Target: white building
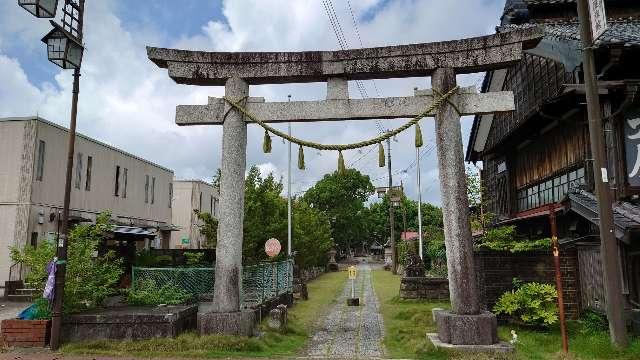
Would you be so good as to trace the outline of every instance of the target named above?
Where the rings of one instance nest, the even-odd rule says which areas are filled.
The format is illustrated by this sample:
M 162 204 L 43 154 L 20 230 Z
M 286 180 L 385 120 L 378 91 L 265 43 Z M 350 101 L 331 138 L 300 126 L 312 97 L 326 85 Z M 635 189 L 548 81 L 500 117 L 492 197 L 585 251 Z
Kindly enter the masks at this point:
M 8 248 L 12 246 L 24 247 L 27 243 L 34 245 L 41 241 L 54 241 L 59 230 L 63 202 L 68 135 L 67 129 L 38 117 L 0 119 L 0 284 L 9 279 L 11 263 Z M 70 209 L 71 222 L 94 221 L 97 214 L 105 210 L 111 210 L 114 224 L 114 237 L 118 244 L 133 243 L 135 249 L 147 245 L 168 248 L 171 228 L 171 198 L 173 171 L 85 136 L 78 134 L 76 139 Z M 108 244 L 115 247 L 114 240 Z
M 218 218 L 219 204 L 219 191 L 212 184 L 199 180 L 175 180 L 173 184 L 172 213 L 172 224 L 176 225 L 178 230 L 171 233 L 170 247 L 180 249 L 197 249 L 204 248 L 206 243 L 206 238 L 200 233 L 200 227 L 202 223 L 197 216 L 196 211 L 210 213 L 214 218 Z

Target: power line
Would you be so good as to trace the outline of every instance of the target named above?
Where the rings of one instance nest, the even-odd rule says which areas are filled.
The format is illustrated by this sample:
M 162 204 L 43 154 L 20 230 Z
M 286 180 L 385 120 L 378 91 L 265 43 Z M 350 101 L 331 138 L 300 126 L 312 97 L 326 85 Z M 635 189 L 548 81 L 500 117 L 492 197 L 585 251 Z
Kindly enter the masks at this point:
M 353 10 L 351 4 L 350 0 L 347 0 L 347 6 L 349 11 L 351 15 L 352 20 L 357 38 L 358 38 L 360 46 L 364 48 L 363 42 L 360 33 L 358 23 Z M 381 94 L 378 88 L 374 79 L 370 80 L 372 81 L 377 97 L 381 97 Z
M 343 51 L 349 48 L 348 42 L 346 38 L 338 17 L 335 11 L 332 0 L 322 0 L 322 2 L 326 12 L 335 35 L 338 41 L 339 46 Z M 356 80 L 356 85 L 360 93 L 363 98 L 367 98 L 368 96 L 366 89 L 360 80 Z

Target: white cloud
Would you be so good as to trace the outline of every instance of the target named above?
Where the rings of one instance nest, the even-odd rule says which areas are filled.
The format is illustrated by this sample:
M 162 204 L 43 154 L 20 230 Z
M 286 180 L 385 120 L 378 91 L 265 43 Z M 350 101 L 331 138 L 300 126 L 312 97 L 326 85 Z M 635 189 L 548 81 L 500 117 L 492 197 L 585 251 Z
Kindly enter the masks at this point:
M 288 51 L 338 48 L 321 1 L 312 0 L 228 0 L 223 3 L 224 22 L 211 21 L 203 25 L 201 33 L 190 37 L 178 35 L 174 43 L 161 43 L 162 37 L 149 31 L 139 32 L 129 31 L 115 14 L 115 0 L 93 1 L 88 7 L 85 34 L 86 51 L 83 66 L 79 110 L 79 131 L 176 170 L 176 177 L 210 179 L 220 162 L 221 127 L 208 126 L 179 128 L 174 123 L 175 106 L 181 104 L 205 104 L 208 96 L 222 96 L 222 87 L 198 87 L 179 85 L 171 81 L 163 69 L 159 69 L 146 58 L 145 45 L 224 51 L 255 50 Z M 365 23 L 359 22 L 360 33 L 365 46 L 434 41 L 486 34 L 498 20 L 501 3 L 472 0 L 449 1 L 429 0 L 391 0 Z M 0 115 L 7 116 L 38 114 L 62 125 L 68 124 L 71 89 L 71 71 L 62 71 L 54 78 L 55 86 L 30 83 L 18 61 L 7 56 L 8 41 L 28 41 L 42 47 L 37 41 L 48 29 L 46 22 L 33 19 L 15 4 L 2 3 L 0 17 Z M 346 123 L 293 124 L 293 133 L 299 137 L 325 143 L 352 142 L 377 135 L 375 121 L 354 121 Z M 262 131 L 255 126 L 249 126 L 247 165 L 260 164 L 261 172 L 272 171 L 286 175 L 286 145 L 274 137 L 273 154 L 261 154 Z M 293 173 L 294 193 L 300 193 L 327 172 L 336 170 L 337 154 L 329 152 L 319 153 L 305 149 L 306 171 L 297 170 L 294 157 Z M 291 84 L 251 87 L 251 96 L 265 96 L 268 101 L 285 101 L 288 93 L 298 100 L 322 99 L 325 95 L 324 84 Z M 344 153 L 348 164 L 360 158 L 354 165 L 376 179 L 376 185 L 386 185 L 386 169 L 377 168 L 377 151 L 362 150 Z M 413 132 L 400 134 L 393 146 L 394 172 L 409 167 L 415 160 Z M 410 95 L 415 86 L 428 87 L 427 78 L 413 78 L 375 81 L 382 96 Z M 424 189 L 431 186 L 422 196 L 425 201 L 439 202 L 435 151 L 422 161 Z M 358 44 L 346 2 L 334 1 L 334 7 L 350 45 L 355 48 Z M 379 4 L 379 0 L 350 1 L 357 18 Z M 404 176 L 409 196 L 416 197 L 414 168 Z M 425 119 L 422 123 L 425 140 L 433 139 L 433 121 Z M 365 83 L 369 97 L 376 94 L 372 82 Z M 402 121 L 381 121 L 383 127 L 398 126 Z M 461 82 L 476 83 L 477 77 L 461 77 Z M 462 125 L 468 133 L 471 121 L 465 120 Z M 360 97 L 353 85 L 351 95 Z

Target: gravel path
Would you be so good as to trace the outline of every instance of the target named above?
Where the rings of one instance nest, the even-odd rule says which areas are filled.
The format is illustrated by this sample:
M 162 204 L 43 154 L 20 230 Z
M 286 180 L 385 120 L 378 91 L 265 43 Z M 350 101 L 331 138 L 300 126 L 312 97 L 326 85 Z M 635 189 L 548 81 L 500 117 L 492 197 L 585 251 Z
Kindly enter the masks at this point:
M 358 268 L 358 276 L 355 281 L 356 295 L 360 300 L 360 307 L 346 306 L 346 300 L 351 294 L 351 280 L 347 281 L 343 291 L 336 300 L 337 302 L 326 316 L 324 322 L 314 333 L 310 342 L 308 353 L 308 358 L 361 359 L 380 359 L 385 355 L 382 344 L 383 332 L 383 322 L 382 317 L 378 310 L 379 303 L 372 286 L 371 275 L 371 266 L 362 263 Z

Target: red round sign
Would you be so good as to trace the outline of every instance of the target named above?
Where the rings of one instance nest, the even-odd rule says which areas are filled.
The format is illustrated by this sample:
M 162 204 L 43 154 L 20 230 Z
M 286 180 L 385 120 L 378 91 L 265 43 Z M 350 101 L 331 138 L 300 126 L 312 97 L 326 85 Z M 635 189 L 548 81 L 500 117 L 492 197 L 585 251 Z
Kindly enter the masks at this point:
M 280 242 L 276 239 L 274 238 L 270 238 L 265 244 L 265 250 L 266 254 L 270 257 L 274 257 L 278 255 L 279 254 L 281 250 L 281 246 Z

